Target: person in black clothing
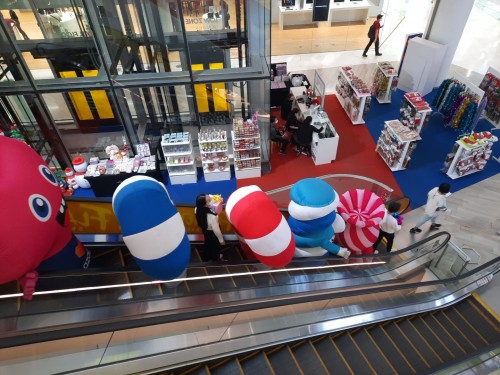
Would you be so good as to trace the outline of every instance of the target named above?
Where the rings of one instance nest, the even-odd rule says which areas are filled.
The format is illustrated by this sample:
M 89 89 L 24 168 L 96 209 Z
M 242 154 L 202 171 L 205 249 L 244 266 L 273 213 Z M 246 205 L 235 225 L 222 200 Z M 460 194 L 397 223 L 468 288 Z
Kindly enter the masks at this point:
M 11 9 L 9 12 L 11 18 L 14 24 L 14 25 L 18 30 L 25 40 L 29 40 L 29 37 L 21 27 L 19 19 L 16 13 Z
M 286 154 L 286 150 L 289 143 L 291 141 L 294 134 L 298 130 L 298 126 L 299 121 L 300 111 L 298 108 L 293 108 L 290 112 L 287 118 L 285 128 L 285 132 L 282 136 L 282 141 L 280 151 L 281 154 Z
M 219 226 L 217 214 L 210 209 L 211 199 L 210 195 L 206 194 L 199 194 L 196 199 L 196 203 L 195 214 L 197 222 L 203 233 L 204 237 L 204 251 L 202 255 L 204 261 L 220 261 L 224 259 L 221 253 L 222 246 L 225 242 Z
M 307 116 L 303 122 L 299 124 L 297 132 L 294 134 L 292 139 L 293 143 L 299 146 L 304 145 L 309 145 L 312 141 L 313 136 L 313 132 L 320 133 L 325 129 L 322 127 L 319 129 L 312 125 L 312 116 Z M 310 156 L 310 152 L 308 147 L 307 156 Z
M 290 113 L 291 112 L 294 99 L 294 95 L 291 93 L 289 93 L 286 98 L 283 102 L 281 106 L 281 119 L 286 121 L 288 118 L 288 116 Z
M 362 56 L 367 58 L 367 53 L 371 45 L 375 42 L 375 50 L 376 56 L 380 56 L 382 55 L 379 51 L 379 36 L 380 30 L 383 26 L 379 23 L 382 18 L 384 16 L 380 14 L 376 16 L 376 20 L 371 27 L 368 34 L 369 38 L 369 41 L 363 52 Z

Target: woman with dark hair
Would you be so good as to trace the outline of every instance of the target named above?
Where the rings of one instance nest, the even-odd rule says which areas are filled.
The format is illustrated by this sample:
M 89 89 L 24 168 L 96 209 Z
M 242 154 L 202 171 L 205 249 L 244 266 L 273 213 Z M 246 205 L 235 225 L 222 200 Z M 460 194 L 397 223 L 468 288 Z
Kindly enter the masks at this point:
M 218 218 L 217 214 L 210 209 L 211 201 L 210 195 L 206 194 L 201 194 L 197 196 L 196 203 L 195 213 L 198 225 L 202 230 L 204 237 L 204 251 L 202 257 L 205 262 L 210 260 L 215 261 L 224 260 L 221 253 L 221 245 L 225 245 L 225 242 L 219 226 Z

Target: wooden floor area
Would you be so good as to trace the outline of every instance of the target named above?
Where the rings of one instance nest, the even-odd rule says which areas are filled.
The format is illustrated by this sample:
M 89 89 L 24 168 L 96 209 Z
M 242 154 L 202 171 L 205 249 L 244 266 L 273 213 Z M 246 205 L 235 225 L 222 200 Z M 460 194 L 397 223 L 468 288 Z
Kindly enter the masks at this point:
M 284 30 L 280 30 L 279 24 L 272 24 L 271 33 L 271 55 L 286 55 L 341 51 L 360 50 L 364 48 L 368 42 L 367 32 L 374 19 L 369 19 L 366 24 L 360 22 L 338 23 L 331 27 L 326 25 L 326 23 L 319 23 L 319 26 L 287 26 Z

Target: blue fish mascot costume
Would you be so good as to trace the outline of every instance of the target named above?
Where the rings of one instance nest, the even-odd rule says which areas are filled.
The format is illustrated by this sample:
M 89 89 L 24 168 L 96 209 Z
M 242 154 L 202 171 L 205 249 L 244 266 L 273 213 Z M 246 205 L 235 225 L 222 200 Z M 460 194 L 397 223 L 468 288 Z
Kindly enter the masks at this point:
M 316 256 L 322 256 L 329 253 L 346 258 L 350 256 L 350 251 L 332 242 L 336 232 L 342 232 L 345 228 L 345 223 L 341 217 L 336 212 L 336 208 L 339 202 L 339 196 L 331 186 L 323 180 L 316 178 L 306 178 L 295 183 L 290 192 L 291 202 L 289 203 L 288 210 L 290 215 L 288 222 L 294 236 L 296 245 L 296 251 L 295 256 L 299 257 Z
M 182 274 L 186 269 L 190 256 L 190 245 L 182 218 L 170 198 L 166 186 L 152 178 L 144 176 L 134 176 L 123 181 L 118 187 L 113 196 L 112 202 L 113 210 L 120 224 L 124 241 L 141 270 L 152 278 L 162 280 L 171 280 Z

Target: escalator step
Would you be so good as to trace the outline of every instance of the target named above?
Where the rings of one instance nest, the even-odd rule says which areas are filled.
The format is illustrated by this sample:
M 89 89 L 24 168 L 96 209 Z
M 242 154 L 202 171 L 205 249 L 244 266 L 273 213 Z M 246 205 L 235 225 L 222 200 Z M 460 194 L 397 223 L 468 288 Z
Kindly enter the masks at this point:
M 245 375 L 273 375 L 273 372 L 270 366 L 270 364 L 264 353 L 261 350 L 253 355 L 240 360 L 240 363 L 243 369 Z
M 353 373 L 333 343 L 332 339 L 327 335 L 323 340 L 316 342 L 314 345 L 316 349 L 327 369 L 331 374 L 340 375 L 352 375 Z
M 233 278 L 229 276 L 225 277 L 211 279 L 211 282 L 215 290 L 220 291 L 232 290 L 236 288 L 236 284 L 234 282 Z M 205 267 L 205 268 L 208 275 L 218 275 L 229 274 L 228 268 L 224 266 L 218 266 L 214 267 L 209 266 Z
M 291 352 L 288 346 L 284 346 L 280 349 L 276 350 L 269 354 L 267 356 L 271 364 L 273 370 L 276 375 L 302 375 L 294 357 Z
M 286 285 L 290 283 L 292 278 L 288 272 L 277 272 L 272 274 L 274 279 L 276 280 L 276 284 L 279 285 Z
M 387 324 L 383 329 L 387 332 L 388 335 L 398 348 L 401 348 L 403 353 L 405 357 L 411 364 L 417 373 L 422 373 L 429 369 L 430 366 L 426 363 L 426 359 L 422 356 L 420 352 L 416 351 L 410 344 L 409 340 L 398 328 L 395 323 Z
M 213 375 L 240 375 L 242 372 L 238 362 L 236 358 L 231 358 L 233 359 L 228 360 L 224 363 L 223 364 L 212 367 L 210 367 L 210 374 Z
M 257 285 L 255 279 L 250 275 L 245 275 L 243 276 L 237 276 L 233 277 L 233 279 L 237 286 L 237 288 L 249 288 L 254 287 Z M 228 266 L 228 270 L 229 269 L 231 273 L 244 273 L 249 272 L 248 268 L 246 266 L 242 265 L 236 265 L 232 266 Z
M 421 317 L 417 315 L 411 319 L 411 323 L 415 328 L 424 338 L 432 347 L 434 351 L 443 362 L 446 363 L 454 360 L 455 358 L 451 352 L 445 345 L 439 336 L 429 328 Z
M 401 374 L 412 374 L 416 373 L 415 369 L 411 365 L 403 353 L 399 349 L 395 344 L 387 335 L 380 325 L 377 325 L 367 331 L 373 338 L 379 347 L 383 349 L 385 353 L 388 353 L 387 358 L 394 368 Z
M 467 321 L 463 319 L 463 317 L 455 307 L 451 307 L 453 308 L 448 309 L 445 313 L 455 324 L 459 329 L 467 338 L 477 349 L 487 346 L 488 342 L 482 336 L 478 331 L 481 328 L 475 327 L 481 323 L 476 318 L 472 321 Z
M 309 340 L 308 340 L 299 345 L 296 347 L 292 348 L 292 353 L 296 358 L 298 363 L 304 374 L 310 374 L 319 375 L 323 374 L 327 375 L 328 373 L 323 362 Z
M 425 359 L 431 368 L 438 365 L 442 365 L 443 361 L 433 349 L 431 344 L 420 334 L 410 322 L 409 320 L 405 319 L 397 324 L 404 333 L 408 339 L 418 351 Z
M 446 315 L 443 309 L 434 313 L 433 314 L 435 318 L 441 322 L 441 323 L 450 334 L 457 342 L 457 343 L 465 352 L 470 353 L 476 351 L 476 349 L 466 336 L 460 330 L 453 321 L 447 318 L 447 313 Z
M 498 342 L 500 333 L 499 332 L 499 326 L 494 317 L 473 298 L 467 298 L 467 299 L 454 306 L 458 310 L 465 320 L 471 323 L 482 337 L 491 344 L 492 343 Z
M 348 333 L 346 333 L 337 337 L 333 340 L 341 351 L 342 354 L 350 369 L 356 374 L 363 374 L 374 373 L 371 368 L 371 366 L 363 356 L 359 349 L 356 346 Z
M 186 282 L 189 289 L 190 293 L 196 294 L 214 290 L 212 282 L 210 279 L 203 279 L 201 280 L 191 280 Z M 187 273 L 187 277 L 203 277 L 207 275 L 205 268 L 201 267 L 195 267 L 191 268 L 188 268 Z
M 427 314 L 421 317 L 429 327 L 440 339 L 443 343 L 451 352 L 455 358 L 459 358 L 463 356 L 464 352 L 458 344 L 456 340 L 449 334 L 440 322 L 438 322 L 432 314 Z
M 388 360 L 387 357 L 393 354 L 389 352 L 387 353 L 383 350 L 384 348 L 380 347 L 366 330 L 362 328 L 358 332 L 352 333 L 351 331 L 351 336 L 354 340 L 362 352 L 371 365 L 378 374 L 392 374 L 396 372 Z
M 201 253 L 200 253 L 202 249 L 202 245 L 198 245 L 196 246 L 192 246 L 191 248 L 190 259 L 190 263 L 195 263 L 202 262 Z
M 202 366 L 182 372 L 175 372 L 175 374 L 180 375 L 210 375 L 210 373 L 207 367 L 208 366 L 203 365 Z

